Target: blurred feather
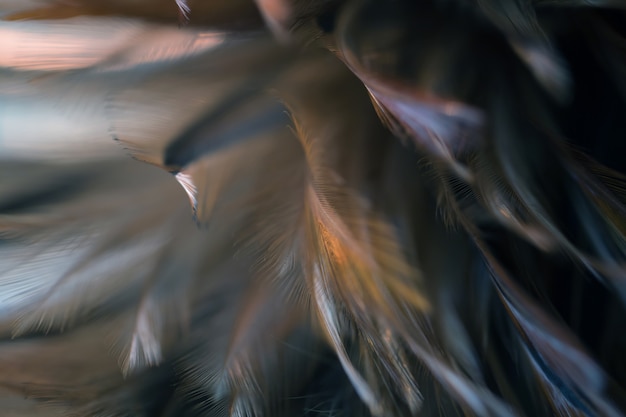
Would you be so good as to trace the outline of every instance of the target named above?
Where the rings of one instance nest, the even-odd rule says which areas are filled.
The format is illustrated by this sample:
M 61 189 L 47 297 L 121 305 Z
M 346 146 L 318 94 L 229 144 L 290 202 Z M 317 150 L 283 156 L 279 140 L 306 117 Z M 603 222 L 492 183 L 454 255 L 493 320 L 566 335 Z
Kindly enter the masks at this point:
M 47 0 L 18 2 L 0 1 L 0 178 L 0 401 L 4 415 L 147 416 L 619 416 L 626 414 L 626 340 L 621 330 L 626 312 L 626 175 L 624 163 L 626 128 L 626 60 L 623 4 L 617 1 L 318 0 L 156 1 Z
M 188 21 L 193 24 L 212 26 L 221 26 L 248 27 L 252 25 L 256 26 L 259 21 L 258 14 L 252 0 L 235 0 L 227 2 L 207 2 L 196 0 L 133 0 L 129 1 L 119 0 L 110 1 L 96 0 L 42 0 L 30 5 L 26 2 L 16 10 L 12 6 L 6 20 L 47 20 L 66 19 L 84 15 L 95 16 L 128 16 L 148 20 L 174 23 Z

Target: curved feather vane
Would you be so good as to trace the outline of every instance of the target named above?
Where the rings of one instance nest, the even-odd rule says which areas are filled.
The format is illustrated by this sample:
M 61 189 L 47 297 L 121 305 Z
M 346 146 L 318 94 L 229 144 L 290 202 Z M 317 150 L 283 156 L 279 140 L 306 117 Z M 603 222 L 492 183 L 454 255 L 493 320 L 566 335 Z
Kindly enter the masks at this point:
M 238 0 L 234 1 L 148 0 L 0 0 L 0 235 L 0 406 L 6 416 L 206 416 L 210 417 L 381 416 L 621 416 L 626 414 L 626 341 L 622 329 L 626 313 L 626 17 L 623 1 L 466 0 Z

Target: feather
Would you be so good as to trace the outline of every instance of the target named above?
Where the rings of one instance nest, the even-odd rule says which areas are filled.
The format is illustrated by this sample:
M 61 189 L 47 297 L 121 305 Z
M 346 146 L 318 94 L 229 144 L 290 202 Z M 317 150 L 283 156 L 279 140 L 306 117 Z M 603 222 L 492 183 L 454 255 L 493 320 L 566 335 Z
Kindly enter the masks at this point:
M 183 23 L 189 18 L 191 23 L 209 26 L 225 26 L 232 25 L 239 28 L 253 26 L 258 26 L 258 15 L 251 0 L 236 0 L 226 3 L 221 3 L 175 0 L 162 0 L 154 1 L 140 0 L 122 1 L 80 0 L 76 1 L 58 0 L 46 0 L 32 4 L 27 3 L 17 10 L 13 10 L 3 18 L 11 21 L 24 20 L 48 20 L 67 19 L 80 16 L 125 16 L 160 22 Z M 194 19 L 190 20 L 192 10 Z
M 626 226 L 624 148 L 626 98 L 623 6 L 616 1 L 315 0 L 160 1 L 0 1 L 0 276 L 0 404 L 5 415 L 128 416 L 553 416 L 620 416 L 626 412 L 624 349 Z

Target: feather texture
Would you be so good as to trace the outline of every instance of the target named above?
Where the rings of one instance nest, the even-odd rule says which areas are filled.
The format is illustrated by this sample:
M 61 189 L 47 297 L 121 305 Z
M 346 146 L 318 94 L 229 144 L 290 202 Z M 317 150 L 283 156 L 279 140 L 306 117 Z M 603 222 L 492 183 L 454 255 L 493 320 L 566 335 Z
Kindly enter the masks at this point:
M 624 339 L 626 255 L 626 119 L 626 39 L 624 5 L 618 1 L 317 0 L 157 1 L 46 0 L 39 2 L 0 1 L 0 320 L 0 405 L 5 416 L 389 416 L 620 416 L 626 414 Z

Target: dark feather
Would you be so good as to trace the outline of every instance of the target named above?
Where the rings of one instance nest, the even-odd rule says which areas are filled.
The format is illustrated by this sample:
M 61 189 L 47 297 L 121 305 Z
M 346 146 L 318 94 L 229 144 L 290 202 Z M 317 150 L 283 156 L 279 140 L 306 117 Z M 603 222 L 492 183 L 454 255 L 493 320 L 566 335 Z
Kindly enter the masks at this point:
M 0 0 L 0 228 L 0 414 L 10 416 L 416 416 L 621 416 L 626 414 L 626 339 L 623 328 L 626 312 L 626 17 L 622 1 L 480 0 L 366 0 L 108 1 L 94 0 L 23 2 Z

